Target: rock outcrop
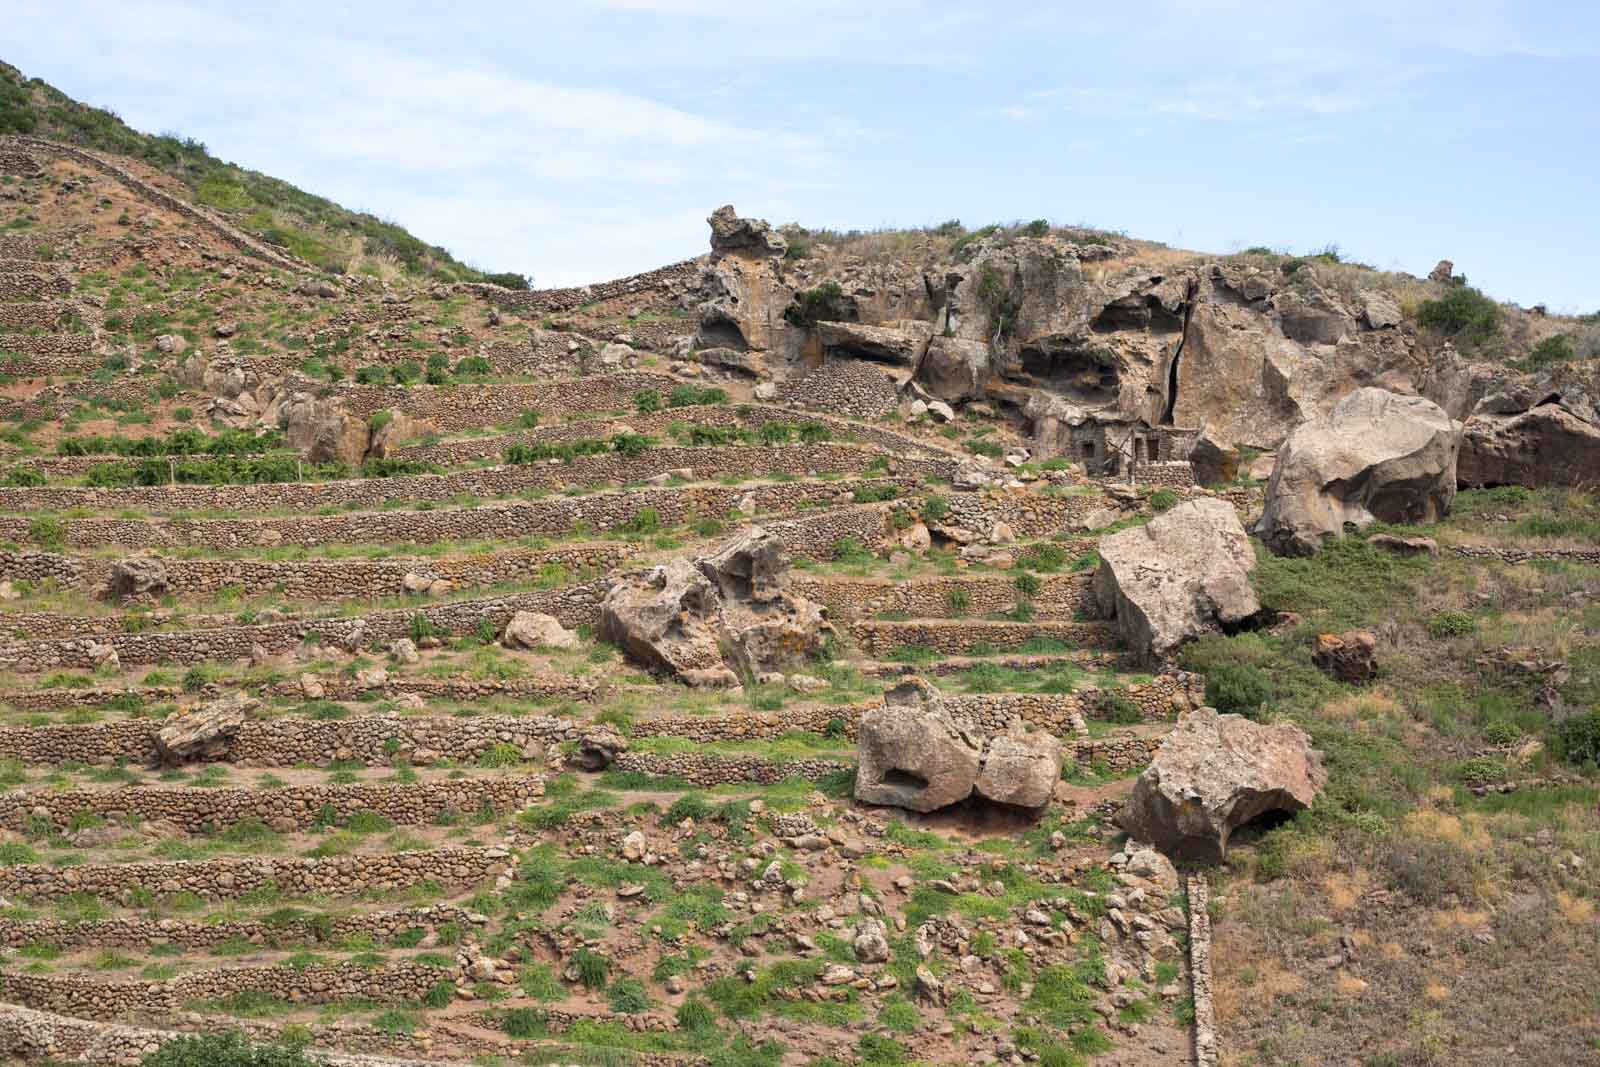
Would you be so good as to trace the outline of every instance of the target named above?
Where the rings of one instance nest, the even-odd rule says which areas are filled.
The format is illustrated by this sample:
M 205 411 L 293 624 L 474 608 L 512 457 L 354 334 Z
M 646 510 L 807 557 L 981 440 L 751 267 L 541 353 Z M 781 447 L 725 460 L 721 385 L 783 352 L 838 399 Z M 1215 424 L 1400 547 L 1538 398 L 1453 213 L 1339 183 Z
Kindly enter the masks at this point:
M 618 756 L 628 750 L 628 741 L 607 727 L 597 726 L 584 732 L 579 738 L 576 749 L 569 758 L 569 764 L 585 771 L 596 772 L 604 770 L 612 764 Z
M 1310 807 L 1327 782 L 1327 773 L 1304 731 L 1290 724 L 1265 726 L 1236 715 L 1221 715 L 1211 708 L 1200 708 L 1184 717 L 1163 743 L 1149 767 L 1141 774 L 1118 822 L 1134 839 L 1150 843 L 1174 859 L 1217 862 L 1224 856 L 1230 835 L 1235 829 L 1271 812 L 1294 813 Z
M 1279 555 L 1314 554 L 1324 538 L 1367 526 L 1376 520 L 1394 523 L 1434 522 L 1447 514 L 1455 497 L 1460 433 L 1448 415 L 1432 402 L 1417 396 L 1403 396 L 1375 388 L 1362 388 L 1341 401 L 1328 418 L 1310 421 L 1294 431 L 1279 450 L 1267 488 L 1264 512 L 1254 531 Z
M 1115 619 L 1126 645 L 1142 663 L 1158 664 L 1170 657 L 1180 644 L 1202 634 L 1242 624 L 1261 609 L 1248 577 L 1255 564 L 1254 550 L 1232 506 L 1222 500 L 1202 498 L 1181 503 L 1147 523 L 1103 538 L 1099 547 L 1101 565 L 1093 580 L 1094 595 L 1104 617 Z
M 1049 802 L 1061 769 L 1061 746 L 1057 739 L 1041 731 L 1029 732 L 1017 721 L 1003 733 L 987 740 L 952 717 L 938 689 L 919 678 L 911 678 L 885 693 L 885 705 L 863 715 L 859 735 L 855 798 L 865 803 L 887 805 L 925 813 L 959 803 L 974 795 L 997 804 L 1039 810 Z
M 1530 487 L 1549 486 L 1583 486 L 1592 484 L 1600 467 L 1600 426 L 1567 409 L 1556 399 L 1519 410 L 1499 411 L 1491 401 L 1486 401 L 1465 421 L 1457 470 L 1459 484 L 1466 486 L 1521 485 Z
M 816 655 L 833 630 L 819 606 L 785 590 L 789 561 L 779 538 L 758 527 L 752 527 L 714 553 L 696 561 L 674 560 L 641 574 L 615 581 L 601 605 L 600 634 L 618 645 L 632 658 L 698 686 L 728 686 Z
M 260 706 L 260 702 L 240 690 L 219 699 L 181 709 L 166 719 L 154 733 L 155 746 L 163 763 L 174 766 L 187 761 L 214 759 L 224 754 L 241 726 Z
M 765 256 L 782 256 L 787 249 L 787 241 L 764 220 L 739 217 L 733 205 L 725 205 L 712 212 L 707 221 L 711 229 L 711 247 L 714 254 L 721 255 L 731 254 Z

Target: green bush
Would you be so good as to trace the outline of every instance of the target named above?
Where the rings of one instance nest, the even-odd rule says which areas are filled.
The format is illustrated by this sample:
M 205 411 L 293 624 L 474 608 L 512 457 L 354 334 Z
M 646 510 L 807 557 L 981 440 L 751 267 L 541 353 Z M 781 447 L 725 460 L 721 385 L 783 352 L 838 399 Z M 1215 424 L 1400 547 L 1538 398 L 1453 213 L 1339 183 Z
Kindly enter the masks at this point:
M 611 446 L 615 452 L 627 458 L 636 458 L 652 447 L 656 442 L 654 437 L 648 435 L 628 432 L 615 434 L 610 439 Z
M 874 484 L 858 487 L 853 493 L 853 499 L 858 503 L 884 502 L 896 499 L 899 492 L 898 486 L 891 484 Z
M 1123 692 L 1113 689 L 1101 690 L 1094 701 L 1095 718 L 1103 721 L 1120 725 L 1128 725 L 1137 724 L 1143 721 L 1143 713 L 1141 708 Z M 1208 689 L 1208 702 L 1210 697 Z
M 1026 597 L 1036 596 L 1041 586 L 1041 581 L 1036 575 L 1022 570 L 1014 577 L 1013 584 L 1019 593 Z
M 847 563 L 864 563 L 872 561 L 875 557 L 862 543 L 859 539 L 849 536 L 838 538 L 833 544 L 831 554 L 835 561 Z
M 1600 763 L 1600 710 L 1592 710 L 1585 713 L 1574 715 L 1557 724 L 1554 731 L 1553 748 L 1558 756 L 1573 763 L 1586 765 Z
M 1477 342 L 1487 340 L 1499 331 L 1500 307 L 1476 288 L 1462 286 L 1451 289 L 1443 298 L 1424 302 L 1418 310 L 1418 320 L 1421 325 L 1447 335 Z
M 609 973 L 610 963 L 607 958 L 586 948 L 579 948 L 573 953 L 572 960 L 580 982 L 586 989 L 595 990 L 603 988 L 606 984 Z
M 925 520 L 931 522 L 939 522 L 949 515 L 949 503 L 944 497 L 937 495 L 931 495 L 924 500 L 922 507 L 922 515 Z
M 240 1033 L 227 1033 L 177 1037 L 164 1043 L 159 1050 L 148 1055 L 141 1061 L 142 1067 L 314 1067 L 314 1063 L 302 1051 L 282 1046 L 253 1045 Z
M 1179 503 L 1180 499 L 1175 491 L 1167 488 L 1161 488 L 1152 493 L 1149 498 L 1149 503 L 1153 511 L 1159 514 L 1171 509 Z
M 1465 636 L 1477 631 L 1477 622 L 1469 612 L 1456 610 L 1438 612 L 1431 616 L 1426 624 L 1428 633 L 1436 639 Z
M 1206 703 L 1221 712 L 1238 714 L 1251 718 L 1257 717 L 1263 704 L 1271 698 L 1271 685 L 1266 675 L 1258 668 L 1249 664 L 1224 662 L 1214 666 L 1208 671 L 1205 692 Z
M 67 536 L 67 527 L 63 521 L 49 516 L 37 516 L 29 521 L 28 529 L 30 538 L 42 547 L 52 551 L 59 551 L 65 547 Z
M 839 321 L 849 317 L 843 289 L 837 282 L 829 280 L 811 289 L 797 291 L 792 302 L 784 313 L 784 319 L 794 326 L 809 327 L 820 321 Z
M 662 400 L 659 392 L 652 389 L 641 391 L 635 394 L 634 400 L 637 411 L 643 414 L 658 412 L 662 406 Z
M 27 467 L 13 467 L 5 474 L 4 485 L 11 487 L 20 487 L 29 488 L 42 486 L 46 484 L 48 478 L 41 472 Z
M 629 977 L 619 979 L 612 983 L 607 991 L 607 1000 L 613 1011 L 624 1014 L 640 1014 L 650 1009 L 650 998 L 642 982 L 636 978 Z

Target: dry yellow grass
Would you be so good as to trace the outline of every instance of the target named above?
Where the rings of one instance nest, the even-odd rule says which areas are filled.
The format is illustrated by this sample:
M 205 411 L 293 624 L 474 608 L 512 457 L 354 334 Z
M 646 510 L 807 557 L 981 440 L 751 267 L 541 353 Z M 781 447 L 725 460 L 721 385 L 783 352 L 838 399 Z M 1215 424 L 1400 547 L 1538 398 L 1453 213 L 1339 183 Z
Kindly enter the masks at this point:
M 1439 1003 L 1449 999 L 1451 992 L 1448 986 L 1436 979 L 1430 979 L 1424 984 L 1423 995 L 1430 1002 Z
M 1589 923 L 1594 921 L 1596 912 L 1594 902 L 1586 898 L 1577 897 L 1565 890 L 1558 890 L 1555 895 L 1556 908 L 1566 920 L 1573 923 Z
M 1403 824 L 1406 831 L 1415 836 L 1444 841 L 1470 851 L 1480 853 L 1487 852 L 1492 846 L 1492 838 L 1483 824 L 1482 818 L 1474 813 L 1462 817 L 1432 808 L 1425 808 L 1411 813 L 1405 817 Z M 1430 792 L 1430 798 L 1437 799 L 1436 794 L 1443 792 L 1446 798 L 1453 796 L 1453 791 L 1447 787 L 1437 787 Z

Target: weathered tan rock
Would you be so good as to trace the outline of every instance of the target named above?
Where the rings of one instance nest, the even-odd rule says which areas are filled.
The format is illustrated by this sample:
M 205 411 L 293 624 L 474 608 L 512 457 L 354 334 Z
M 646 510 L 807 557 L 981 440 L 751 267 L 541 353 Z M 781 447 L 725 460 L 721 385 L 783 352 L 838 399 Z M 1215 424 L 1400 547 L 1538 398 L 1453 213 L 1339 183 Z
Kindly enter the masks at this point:
M 544 613 L 527 611 L 516 611 L 507 623 L 501 637 L 503 647 L 514 649 L 538 649 L 542 648 L 571 649 L 579 647 L 580 643 L 577 635 L 563 627 L 555 617 Z
M 855 798 L 865 803 L 890 805 L 920 812 L 932 811 L 964 800 L 971 794 L 981 768 L 981 743 L 952 719 L 937 688 L 915 677 L 885 693 L 885 707 L 867 712 L 860 723 Z
M 1243 622 L 1261 610 L 1248 576 L 1255 565 L 1254 550 L 1232 506 L 1220 499 L 1202 498 L 1182 503 L 1144 525 L 1103 537 L 1098 548 L 1102 563 L 1093 580 L 1093 591 L 1103 616 L 1115 619 L 1125 643 L 1140 662 L 1159 663 L 1171 655 L 1181 643 L 1208 632 Z
M 260 706 L 259 702 L 241 690 L 215 700 L 181 709 L 166 719 L 154 733 L 155 745 L 163 763 L 173 765 L 196 759 L 214 759 L 224 754 L 241 726 Z
M 107 581 L 106 593 L 110 599 L 121 600 L 161 596 L 169 590 L 169 582 L 164 560 L 155 556 L 135 556 L 122 559 L 113 565 Z
M 656 567 L 641 576 L 629 576 L 615 581 L 601 605 L 599 631 L 602 638 L 618 645 L 631 658 L 650 667 L 677 674 L 689 670 L 723 666 L 715 621 L 721 605 L 715 584 L 688 560 L 677 559 Z
M 718 255 L 737 254 L 763 256 L 782 256 L 787 249 L 787 241 L 782 235 L 773 230 L 765 220 L 739 217 L 733 205 L 725 205 L 712 212 L 707 221 L 711 229 L 711 249 Z
M 1027 731 L 1019 721 L 1014 721 L 1006 732 L 991 739 L 985 747 L 981 771 L 974 784 L 974 793 L 994 802 L 1027 809 L 1042 809 L 1051 800 L 1062 766 L 1062 745 L 1056 738 L 1043 730 Z
M 1209 431 L 1203 431 L 1196 440 L 1189 455 L 1195 482 L 1203 486 L 1218 485 L 1235 481 L 1239 475 L 1240 454 L 1237 449 L 1219 439 Z
M 1316 639 L 1312 657 L 1315 665 L 1339 680 L 1354 684 L 1365 684 L 1377 676 L 1377 663 L 1376 659 L 1377 639 L 1369 630 L 1354 630 L 1339 634 L 1319 634 Z
M 587 771 L 598 772 L 610 766 L 620 754 L 628 750 L 628 741 L 608 727 L 596 726 L 584 732 L 579 739 L 576 749 L 568 760 L 572 765 Z
M 1221 715 L 1211 708 L 1200 708 L 1182 719 L 1157 752 L 1149 768 L 1140 775 L 1129 802 L 1118 817 L 1119 824 L 1137 840 L 1150 843 L 1176 859 L 1216 862 L 1223 858 L 1230 835 L 1237 828 L 1269 812 L 1295 813 L 1311 806 L 1328 780 L 1319 752 L 1311 748 L 1308 735 L 1292 724 L 1265 726 L 1236 715 Z
M 1403 537 L 1385 533 L 1368 536 L 1367 543 L 1396 555 L 1409 556 L 1422 555 L 1437 556 L 1439 552 L 1439 544 L 1431 538 L 1416 536 Z
M 1520 485 L 1531 487 L 1550 486 L 1584 486 L 1592 484 L 1600 467 L 1600 428 L 1557 403 L 1545 403 L 1520 411 L 1505 414 L 1479 409 L 1465 421 L 1456 478 L 1465 486 Z
M 1348 528 L 1361 529 L 1377 519 L 1394 523 L 1435 521 L 1447 514 L 1454 499 L 1460 434 L 1450 419 L 1437 405 L 1421 397 L 1403 396 L 1375 388 L 1363 388 L 1341 401 L 1328 418 L 1310 421 L 1294 431 L 1280 449 L 1266 491 L 1265 511 L 1255 530 L 1276 554 L 1303 555 L 1314 553 L 1325 537 L 1338 535 Z

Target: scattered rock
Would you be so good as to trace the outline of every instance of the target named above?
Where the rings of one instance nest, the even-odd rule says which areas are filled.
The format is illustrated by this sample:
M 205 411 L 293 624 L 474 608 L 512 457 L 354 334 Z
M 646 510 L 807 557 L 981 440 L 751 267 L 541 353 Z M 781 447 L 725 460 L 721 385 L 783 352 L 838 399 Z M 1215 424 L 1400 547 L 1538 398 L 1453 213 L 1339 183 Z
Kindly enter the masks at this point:
M 594 727 L 584 732 L 578 740 L 577 748 L 569 758 L 569 763 L 582 770 L 596 772 L 606 769 L 620 754 L 628 749 L 628 741 L 607 727 Z
M 1354 630 L 1337 635 L 1324 633 L 1317 636 L 1312 657 L 1315 665 L 1338 680 L 1357 685 L 1366 684 L 1377 676 L 1376 649 L 1378 640 L 1369 630 Z
M 122 559 L 113 565 L 107 580 L 106 594 L 109 598 L 120 601 L 159 597 L 170 590 L 168 574 L 163 560 L 156 556 L 136 556 Z

